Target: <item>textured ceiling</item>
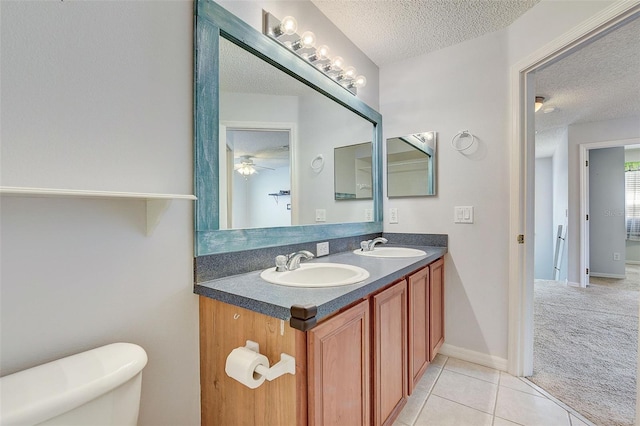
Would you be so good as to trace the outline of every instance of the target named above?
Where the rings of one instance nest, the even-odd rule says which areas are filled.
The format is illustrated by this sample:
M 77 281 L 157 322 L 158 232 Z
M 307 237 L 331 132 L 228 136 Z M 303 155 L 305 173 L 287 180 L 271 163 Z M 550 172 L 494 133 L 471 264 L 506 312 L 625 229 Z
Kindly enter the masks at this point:
M 590 43 L 568 56 L 535 73 L 536 95 L 545 97 L 545 102 L 541 110 L 536 115 L 536 130 L 540 131 L 582 123 L 608 120 L 627 117 L 640 116 L 640 19 L 637 18 L 631 22 Z M 556 108 L 553 112 L 544 113 L 551 108 Z
M 379 66 L 438 50 L 507 27 L 540 0 L 311 0 L 327 17 Z M 579 49 L 536 73 L 536 95 L 546 97 L 545 106 L 536 115 L 536 130 L 549 136 L 537 151 L 551 156 L 555 148 L 551 141 L 558 132 L 551 130 L 575 124 L 629 117 L 640 117 L 640 17 Z M 551 106 L 556 111 L 545 113 Z
M 375 63 L 379 66 L 444 48 L 509 26 L 512 22 L 537 3 L 540 0 L 361 0 L 311 0 L 318 8 L 324 14 Z

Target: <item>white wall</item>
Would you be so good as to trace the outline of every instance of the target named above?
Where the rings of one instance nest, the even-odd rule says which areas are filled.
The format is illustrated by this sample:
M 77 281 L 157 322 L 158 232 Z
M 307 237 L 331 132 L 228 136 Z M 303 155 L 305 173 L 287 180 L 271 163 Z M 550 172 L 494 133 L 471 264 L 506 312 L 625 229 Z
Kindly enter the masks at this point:
M 625 240 L 626 236 L 625 219 L 625 189 L 624 166 L 624 147 L 618 147 L 589 150 L 589 260 L 590 276 L 625 277 Z M 619 255 L 618 260 L 614 259 L 614 253 Z
M 433 130 L 438 132 L 437 165 L 438 193 L 436 197 L 385 199 L 385 218 L 390 207 L 398 208 L 399 224 L 384 224 L 385 232 L 445 233 L 449 235 L 449 253 L 446 260 L 446 295 L 445 308 L 446 340 L 448 344 L 506 359 L 507 313 L 507 283 L 508 279 L 506 230 L 508 222 L 508 153 L 505 140 L 508 111 L 507 37 L 505 31 L 500 31 L 443 50 L 381 68 L 381 112 L 384 118 L 385 138 Z M 467 129 L 478 138 L 478 150 L 470 157 L 455 151 L 450 146 L 450 139 L 462 129 Z M 474 206 L 475 224 L 453 224 L 454 206 Z
M 296 152 L 296 190 L 299 214 L 298 223 L 304 224 L 315 223 L 315 209 L 326 209 L 327 223 L 346 222 L 360 222 L 365 220 L 365 209 L 373 209 L 373 200 L 334 200 L 334 148 L 359 144 L 372 141 L 374 127 L 369 122 L 346 109 L 337 107 L 325 98 L 314 96 L 302 97 L 300 104 L 299 139 L 304 142 Z M 324 156 L 324 167 L 318 173 L 311 168 L 311 161 L 318 155 Z
M 568 281 L 573 282 L 579 282 L 580 237 L 579 233 L 580 217 L 580 208 L 579 181 L 580 177 L 579 150 L 579 145 L 596 142 L 613 141 L 636 138 L 640 138 L 640 117 L 629 117 L 629 118 L 569 126 L 568 139 L 569 163 L 568 171 L 569 203 L 568 256 Z
M 2 185 L 192 194 L 192 38 L 193 4 L 186 2 L 15 2 L 1 1 L 1 177 Z M 140 425 L 199 425 L 199 403 L 198 299 L 193 293 L 193 209 L 191 201 L 174 201 L 151 237 L 145 235 L 145 203 L 141 201 L 1 197 L 1 375 L 112 342 L 127 341 L 140 344 L 147 352 L 150 360 L 144 371 Z
M 269 196 L 268 194 L 277 193 L 281 190 L 289 190 L 291 186 L 289 167 L 279 167 L 274 170 L 258 169 L 258 173 L 247 177 L 246 178 L 238 173 L 233 174 L 234 183 L 233 222 L 233 228 L 257 228 L 287 226 L 291 226 L 291 210 L 286 208 L 291 202 L 291 196 Z
M 554 241 L 553 214 L 553 184 L 552 161 L 551 157 L 535 159 L 535 252 L 534 275 L 535 279 L 542 279 L 549 280 L 553 279 Z
M 279 96 L 260 94 L 253 94 L 220 92 L 220 121 L 255 122 L 266 122 L 297 123 L 298 119 L 298 104 L 299 100 L 297 96 Z M 277 104 L 277 108 L 273 107 Z
M 449 239 L 446 273 L 446 336 L 448 344 L 503 359 L 507 357 L 508 263 L 508 243 L 513 236 L 508 235 L 509 212 L 508 179 L 510 138 L 509 79 L 510 67 L 611 4 L 612 2 L 584 1 L 570 2 L 543 0 L 508 28 L 461 44 L 415 58 L 386 66 L 380 70 L 380 105 L 384 120 L 385 138 L 428 130 L 439 131 L 438 168 L 438 196 L 429 198 L 385 200 L 385 213 L 391 207 L 398 207 L 400 224 L 395 225 L 385 224 L 385 232 L 419 232 L 448 233 Z M 449 145 L 451 138 L 462 129 L 467 129 L 479 138 L 478 150 L 472 155 L 466 156 L 452 150 Z M 474 205 L 475 223 L 470 225 L 453 225 L 453 208 L 457 205 Z M 540 31 L 540 22 L 544 22 L 544 31 Z

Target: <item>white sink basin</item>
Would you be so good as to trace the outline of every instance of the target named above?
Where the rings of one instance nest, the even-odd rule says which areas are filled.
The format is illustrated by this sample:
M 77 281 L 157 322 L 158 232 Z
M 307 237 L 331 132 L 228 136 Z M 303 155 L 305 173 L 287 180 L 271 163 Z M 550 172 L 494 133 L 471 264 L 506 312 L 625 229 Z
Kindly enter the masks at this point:
M 380 247 L 376 246 L 372 251 L 363 251 L 360 249 L 354 250 L 354 253 L 362 256 L 379 257 L 395 258 L 404 257 L 415 257 L 424 256 L 427 254 L 425 251 L 417 249 L 401 247 Z
M 275 284 L 298 287 L 327 287 L 347 285 L 356 283 L 364 280 L 369 277 L 369 272 L 362 268 L 346 264 L 330 263 L 302 263 L 298 269 L 292 271 L 276 272 L 275 267 L 263 271 L 260 275 L 262 279 Z

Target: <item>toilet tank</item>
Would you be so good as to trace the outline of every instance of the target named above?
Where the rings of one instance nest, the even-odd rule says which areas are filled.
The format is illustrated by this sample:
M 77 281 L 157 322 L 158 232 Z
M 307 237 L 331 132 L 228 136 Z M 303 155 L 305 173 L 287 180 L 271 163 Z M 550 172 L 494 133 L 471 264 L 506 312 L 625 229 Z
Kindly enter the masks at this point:
M 136 425 L 138 416 L 141 385 L 141 373 L 147 362 L 146 352 L 138 345 L 127 343 L 114 343 L 54 361 L 0 378 L 0 426 L 19 425 L 58 425 L 71 426 L 124 425 L 131 426 Z

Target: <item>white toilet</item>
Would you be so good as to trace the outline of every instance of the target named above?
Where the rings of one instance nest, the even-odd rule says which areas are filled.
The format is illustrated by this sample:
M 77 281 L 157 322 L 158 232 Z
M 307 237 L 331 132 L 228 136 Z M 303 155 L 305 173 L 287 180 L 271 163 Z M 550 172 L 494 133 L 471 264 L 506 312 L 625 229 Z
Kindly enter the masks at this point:
M 96 426 L 101 425 L 133 426 L 137 424 L 140 398 L 142 370 L 147 362 L 146 352 L 138 345 L 127 343 L 114 343 L 38 366 L 0 378 L 0 426 L 23 425 Z

